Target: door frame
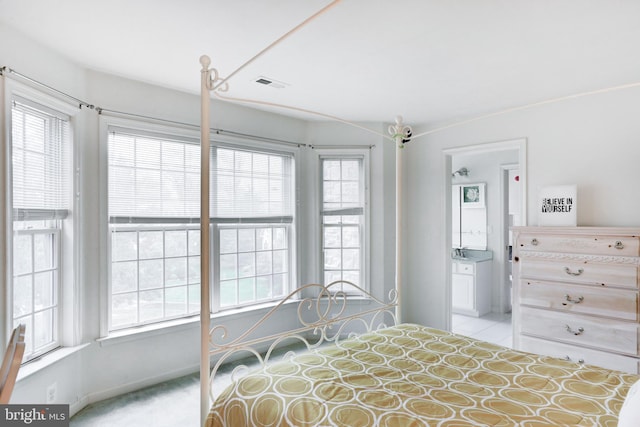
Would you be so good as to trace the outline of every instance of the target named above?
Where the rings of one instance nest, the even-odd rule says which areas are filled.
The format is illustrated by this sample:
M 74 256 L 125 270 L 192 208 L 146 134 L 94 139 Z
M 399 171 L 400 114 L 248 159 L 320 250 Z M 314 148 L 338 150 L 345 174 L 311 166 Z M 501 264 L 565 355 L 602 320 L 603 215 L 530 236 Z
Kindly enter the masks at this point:
M 509 228 L 512 224 L 509 223 L 509 195 L 510 191 L 509 176 L 510 171 L 515 170 L 520 170 L 519 164 L 504 164 L 500 165 L 500 174 L 501 172 L 500 186 L 501 198 L 500 196 L 501 222 L 500 230 L 501 234 L 501 249 L 503 253 L 503 267 L 501 273 L 499 299 L 499 307 L 500 313 L 506 313 L 511 311 L 511 302 L 509 298 L 510 282 L 510 273 L 508 256 L 509 244 Z
M 452 158 L 457 155 L 466 155 L 481 154 L 500 151 L 518 150 L 518 165 L 520 170 L 521 194 L 520 206 L 522 225 L 527 225 L 527 138 L 519 138 L 503 141 L 483 143 L 446 149 L 443 150 L 444 175 L 445 190 L 444 188 L 445 202 L 444 216 L 442 223 L 446 225 L 443 253 L 449 254 L 452 246 L 452 223 L 451 219 L 452 211 L 451 203 L 452 167 Z M 445 309 L 447 330 L 452 330 L 452 275 L 450 257 L 446 256 L 445 271 L 447 283 L 445 294 L 446 305 Z M 501 233 L 501 247 L 505 247 L 508 243 L 505 239 L 506 233 Z M 501 283 L 501 290 L 505 287 L 505 283 Z M 503 280 L 506 275 L 502 274 Z M 504 295 L 501 295 L 501 302 Z M 502 205 L 497 208 L 502 209 Z

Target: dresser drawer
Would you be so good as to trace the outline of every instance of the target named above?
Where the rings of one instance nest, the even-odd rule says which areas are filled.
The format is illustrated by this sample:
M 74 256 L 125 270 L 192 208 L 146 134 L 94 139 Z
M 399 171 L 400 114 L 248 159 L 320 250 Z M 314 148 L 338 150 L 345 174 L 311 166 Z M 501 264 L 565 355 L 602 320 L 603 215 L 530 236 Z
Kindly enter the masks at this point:
M 527 307 L 520 307 L 521 316 L 520 331 L 523 334 L 609 351 L 619 352 L 630 355 L 638 355 L 638 324 L 617 321 L 574 314 L 557 312 Z
M 545 355 L 572 361 L 577 363 L 581 363 L 603 367 L 608 369 L 617 370 L 633 374 L 639 374 L 639 359 L 632 357 L 609 353 L 597 350 L 579 347 L 561 343 L 543 340 L 525 336 L 521 336 L 520 341 L 520 350 L 532 353 L 541 354 L 541 351 Z
M 624 320 L 638 321 L 638 292 L 633 290 L 619 289 L 609 289 L 602 287 L 558 283 L 530 280 L 522 280 L 520 284 L 520 304 L 567 312 L 601 316 Z
M 520 274 L 522 278 L 541 279 L 546 280 L 605 286 L 624 287 L 638 289 L 638 266 L 634 264 L 603 264 L 594 262 L 586 257 L 582 259 L 556 260 L 551 261 L 540 259 L 522 257 L 519 261 Z
M 464 274 L 470 274 L 470 275 L 474 274 L 474 263 L 455 262 L 454 264 L 453 262 L 453 273 Z
M 604 235 L 592 236 L 550 235 L 534 233 L 530 234 L 524 233 L 518 237 L 518 245 L 520 250 L 587 254 L 619 256 L 640 256 L 640 239 L 635 236 L 608 236 Z

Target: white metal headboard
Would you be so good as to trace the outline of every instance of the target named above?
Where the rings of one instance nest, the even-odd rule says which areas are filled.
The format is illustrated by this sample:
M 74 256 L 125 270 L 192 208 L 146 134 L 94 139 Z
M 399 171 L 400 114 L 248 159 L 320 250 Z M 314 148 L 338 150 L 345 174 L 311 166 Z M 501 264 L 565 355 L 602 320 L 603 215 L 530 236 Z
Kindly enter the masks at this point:
M 304 350 L 311 350 L 329 342 L 339 343 L 340 339 L 353 334 L 367 332 L 396 323 L 397 293 L 393 290 L 389 292 L 388 301 L 383 301 L 352 283 L 345 281 L 335 281 L 325 286 L 318 284 L 308 284 L 294 290 L 284 297 L 248 329 L 239 333 L 235 336 L 231 336 L 226 325 L 216 325 L 210 331 L 208 339 L 209 356 L 217 356 L 216 363 L 210 372 L 209 385 L 209 397 L 213 400 L 215 396 L 213 383 L 217 372 L 224 363 L 237 359 L 241 356 L 249 356 L 251 360 L 263 366 L 271 360 L 274 350 L 289 341 L 301 343 Z M 283 311 L 294 307 L 296 314 L 295 324 L 278 333 L 270 333 L 264 330 L 269 320 L 280 317 Z M 348 301 L 359 301 L 358 306 L 365 306 L 355 311 L 349 310 Z M 243 364 L 235 370 L 246 368 Z M 345 293 L 344 288 L 349 289 L 349 294 Z

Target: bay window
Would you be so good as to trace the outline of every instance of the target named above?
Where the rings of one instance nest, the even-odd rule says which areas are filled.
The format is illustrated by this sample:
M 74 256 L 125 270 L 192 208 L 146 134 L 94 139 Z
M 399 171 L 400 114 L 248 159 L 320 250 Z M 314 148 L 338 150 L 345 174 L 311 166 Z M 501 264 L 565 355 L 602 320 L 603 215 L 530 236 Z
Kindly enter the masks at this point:
M 179 134 L 164 134 L 115 126 L 110 126 L 108 132 L 108 216 L 109 220 L 108 327 L 111 331 L 139 325 L 190 316 L 200 312 L 200 146 L 198 140 Z M 289 291 L 295 269 L 292 262 L 294 251 L 294 209 L 293 154 L 213 143 L 210 156 L 211 168 L 211 228 L 212 302 L 212 310 L 217 311 L 275 300 Z

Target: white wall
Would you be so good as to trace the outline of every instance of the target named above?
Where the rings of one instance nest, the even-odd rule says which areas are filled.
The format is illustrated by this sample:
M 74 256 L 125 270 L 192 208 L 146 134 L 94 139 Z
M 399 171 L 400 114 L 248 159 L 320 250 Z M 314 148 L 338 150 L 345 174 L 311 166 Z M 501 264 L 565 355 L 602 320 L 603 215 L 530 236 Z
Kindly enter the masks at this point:
M 72 414 L 89 403 L 171 378 L 197 371 L 199 362 L 199 324 L 195 322 L 127 338 L 100 341 L 100 320 L 101 288 L 104 278 L 105 234 L 100 221 L 101 206 L 105 197 L 100 188 L 100 150 L 99 117 L 96 111 L 83 109 L 78 121 L 77 147 L 80 151 L 81 197 L 79 213 L 82 218 L 79 243 L 81 248 L 79 291 L 77 297 L 80 303 L 78 344 L 87 345 L 53 363 L 45 363 L 50 357 L 24 368 L 13 395 L 12 403 L 44 403 L 46 387 L 57 382 L 58 398 L 55 403 L 70 403 Z M 383 144 L 380 138 L 342 125 L 310 122 L 212 100 L 211 127 L 283 140 L 321 145 L 359 144 L 376 145 L 371 151 L 371 226 L 372 245 L 371 258 L 373 290 L 380 298 L 393 283 L 393 236 L 388 234 L 393 222 L 393 144 Z M 179 92 L 88 70 L 35 43 L 9 28 L 0 26 L 0 63 L 68 94 L 107 109 L 198 125 L 200 120 L 200 95 Z M 310 180 L 306 175 L 313 149 L 302 149 L 298 160 L 300 187 L 309 190 L 299 192 L 301 281 L 317 281 L 317 261 L 311 256 L 314 242 L 305 213 L 312 211 Z M 256 322 L 262 311 L 227 318 L 232 334 Z M 289 326 L 295 317 L 295 311 L 291 309 L 266 326 L 270 334 Z M 198 58 L 194 58 L 194 79 L 200 80 Z M 1 277 L 0 291 L 6 292 L 6 279 Z M 367 124 L 380 132 L 383 128 L 382 124 Z M 0 216 L 5 214 L 6 207 L 3 200 Z
M 540 188 L 549 185 L 570 183 L 578 185 L 578 225 L 621 226 L 640 226 L 640 189 L 637 185 L 638 162 L 640 158 L 640 121 L 637 113 L 640 109 L 640 89 L 636 88 L 574 99 L 493 117 L 434 133 L 408 144 L 406 154 L 405 181 L 422 184 L 419 190 L 409 188 L 405 208 L 407 215 L 405 234 L 405 253 L 412 254 L 406 263 L 405 278 L 411 285 L 407 291 L 406 319 L 438 327 L 446 327 L 446 265 L 449 253 L 444 250 L 447 231 L 444 226 L 443 211 L 447 198 L 444 193 L 446 176 L 443 149 L 523 138 L 527 138 L 527 187 L 528 225 L 537 225 L 535 195 Z M 428 129 L 416 129 L 415 134 Z

